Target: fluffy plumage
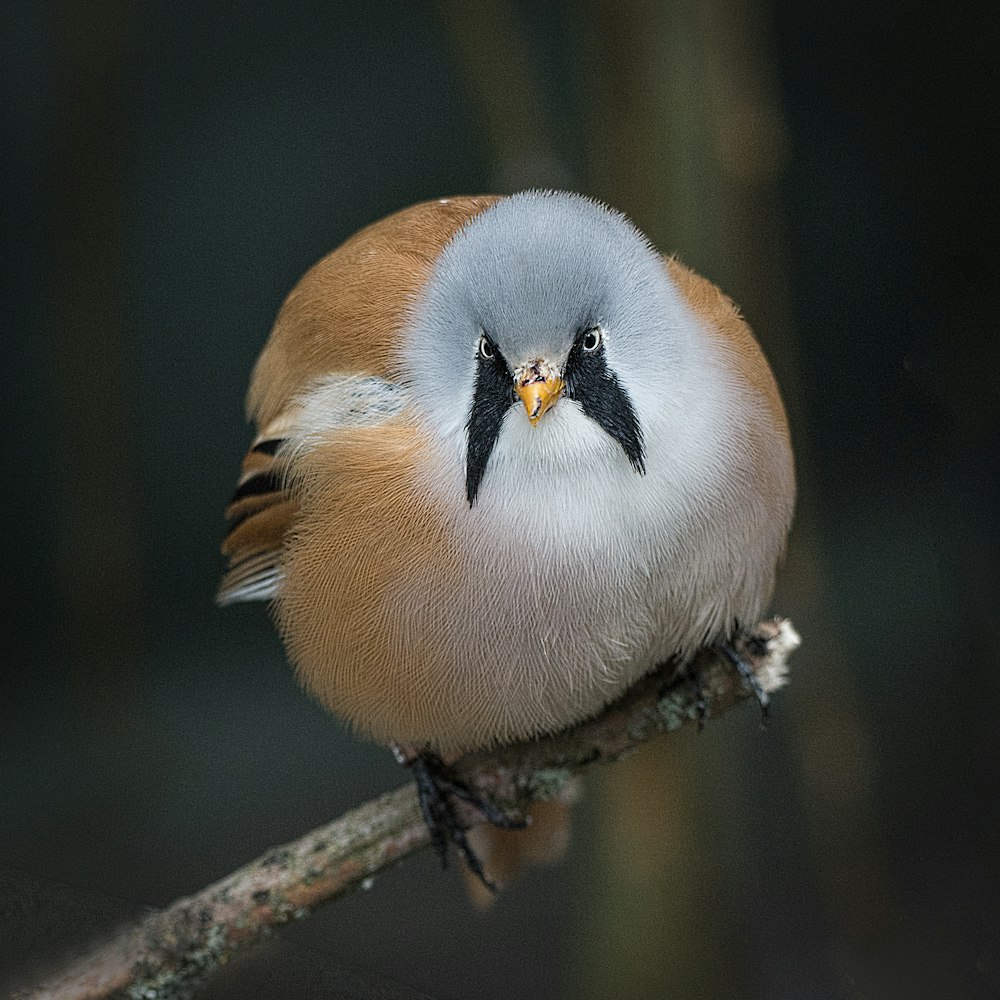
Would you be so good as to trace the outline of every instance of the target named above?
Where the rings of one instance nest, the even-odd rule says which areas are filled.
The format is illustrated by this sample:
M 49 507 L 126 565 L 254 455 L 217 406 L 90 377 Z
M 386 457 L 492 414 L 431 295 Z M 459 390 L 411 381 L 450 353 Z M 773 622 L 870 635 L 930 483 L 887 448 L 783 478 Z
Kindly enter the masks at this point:
M 274 598 L 277 620 L 302 682 L 322 703 L 377 740 L 425 744 L 447 753 L 559 729 L 597 710 L 650 668 L 730 635 L 736 622 L 755 623 L 768 599 L 792 514 L 795 482 L 785 416 L 770 369 L 736 308 L 714 286 L 656 253 L 625 217 L 575 194 L 531 192 L 506 198 L 463 198 L 420 204 L 363 230 L 308 272 L 286 301 L 255 371 L 248 401 L 261 431 L 228 514 L 235 525 L 224 547 L 233 564 L 219 594 L 222 601 Z M 473 498 L 466 488 L 480 341 L 485 333 L 511 371 L 539 360 L 569 372 L 591 330 L 600 332 L 587 378 L 568 379 L 566 393 L 533 425 L 513 396 L 502 412 Z

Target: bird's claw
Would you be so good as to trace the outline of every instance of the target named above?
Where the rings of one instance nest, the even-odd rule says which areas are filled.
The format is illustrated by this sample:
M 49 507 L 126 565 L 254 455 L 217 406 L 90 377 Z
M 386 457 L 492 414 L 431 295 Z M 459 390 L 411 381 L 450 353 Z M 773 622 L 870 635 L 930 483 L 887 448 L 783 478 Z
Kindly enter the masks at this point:
M 468 841 L 465 825 L 460 820 L 449 797 L 469 804 L 480 811 L 491 824 L 504 829 L 520 829 L 527 825 L 525 818 L 505 813 L 485 797 L 477 795 L 456 777 L 438 755 L 429 751 L 422 751 L 405 762 L 414 776 L 423 817 L 430 833 L 431 842 L 444 869 L 447 864 L 447 848 L 450 840 L 474 875 L 492 892 L 497 892 L 497 886 L 486 876 L 481 862 Z
M 690 679 L 694 695 L 694 705 L 696 717 L 697 730 L 699 733 L 704 729 L 708 715 L 708 703 L 705 689 L 701 683 L 697 675 L 693 675 Z
M 760 707 L 762 726 L 766 726 L 769 720 L 769 696 L 760 683 L 753 669 L 736 651 L 729 643 L 721 643 L 716 647 L 729 661 L 739 674 L 744 684 L 754 695 Z

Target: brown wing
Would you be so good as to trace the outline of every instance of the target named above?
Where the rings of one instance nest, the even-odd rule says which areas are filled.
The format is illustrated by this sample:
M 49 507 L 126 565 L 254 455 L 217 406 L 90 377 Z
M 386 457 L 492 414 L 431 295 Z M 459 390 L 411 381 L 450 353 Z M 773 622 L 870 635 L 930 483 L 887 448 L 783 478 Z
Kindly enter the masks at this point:
M 399 337 L 410 310 L 417 299 L 441 250 L 464 224 L 498 200 L 496 196 L 446 198 L 414 205 L 364 228 L 311 268 L 294 288 L 280 310 L 269 339 L 255 366 L 247 401 L 249 414 L 260 432 L 244 459 L 238 486 L 225 512 L 230 527 L 221 549 L 230 562 L 216 595 L 219 604 L 270 599 L 278 594 L 285 537 L 294 521 L 298 505 L 285 486 L 281 444 L 299 395 L 324 374 L 339 373 L 376 375 L 392 380 L 399 379 Z

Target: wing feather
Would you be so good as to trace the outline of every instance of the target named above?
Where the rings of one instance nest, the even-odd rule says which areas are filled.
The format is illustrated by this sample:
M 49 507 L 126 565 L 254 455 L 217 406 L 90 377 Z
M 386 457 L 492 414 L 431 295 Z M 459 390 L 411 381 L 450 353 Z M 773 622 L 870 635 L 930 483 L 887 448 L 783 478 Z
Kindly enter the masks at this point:
M 285 484 L 284 464 L 279 451 L 282 439 L 262 435 L 251 447 L 244 458 L 241 475 L 234 493 L 226 509 L 228 531 L 220 549 L 228 560 L 228 568 L 222 577 L 216 598 L 217 604 L 224 605 L 246 601 L 269 600 L 277 594 L 281 579 L 281 558 L 285 537 L 295 515 L 297 503 L 290 495 Z
M 297 516 L 298 504 L 285 482 L 297 443 L 288 436 L 367 422 L 377 422 L 398 411 L 400 404 L 392 393 L 366 388 L 362 400 L 339 396 L 352 380 L 374 379 L 383 386 L 398 378 L 399 333 L 441 249 L 468 220 L 498 200 L 495 196 L 453 198 L 421 203 L 367 226 L 311 268 L 287 297 L 255 369 L 248 395 L 248 409 L 261 431 L 243 460 L 242 472 L 226 511 L 229 530 L 221 548 L 229 563 L 215 599 L 220 604 L 273 599 L 280 592 L 285 539 Z M 303 413 L 302 401 L 318 388 L 319 405 Z

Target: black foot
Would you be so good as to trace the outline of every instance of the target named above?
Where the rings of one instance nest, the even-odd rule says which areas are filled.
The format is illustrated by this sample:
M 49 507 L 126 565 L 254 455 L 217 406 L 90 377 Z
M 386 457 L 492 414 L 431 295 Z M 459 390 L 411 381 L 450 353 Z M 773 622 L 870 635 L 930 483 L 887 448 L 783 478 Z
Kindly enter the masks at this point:
M 506 829 L 521 829 L 528 824 L 523 818 L 510 816 L 499 809 L 487 799 L 477 796 L 454 776 L 438 755 L 425 750 L 407 762 L 414 775 L 423 817 L 430 833 L 431 842 L 441 862 L 442 868 L 446 867 L 448 842 L 453 843 L 469 868 L 490 891 L 496 892 L 497 888 L 485 875 L 481 862 L 468 842 L 465 828 L 456 815 L 448 796 L 468 803 L 480 810 L 491 824 Z
M 700 732 L 704 729 L 706 723 L 708 710 L 706 694 L 705 690 L 697 676 L 691 676 L 689 681 L 693 689 L 695 700 L 695 709 L 697 717 L 697 731 Z
M 760 707 L 762 725 L 766 725 L 769 719 L 769 696 L 762 688 L 752 668 L 739 655 L 732 646 L 727 643 L 720 643 L 716 648 L 726 657 L 738 672 L 745 686 L 752 691 Z

